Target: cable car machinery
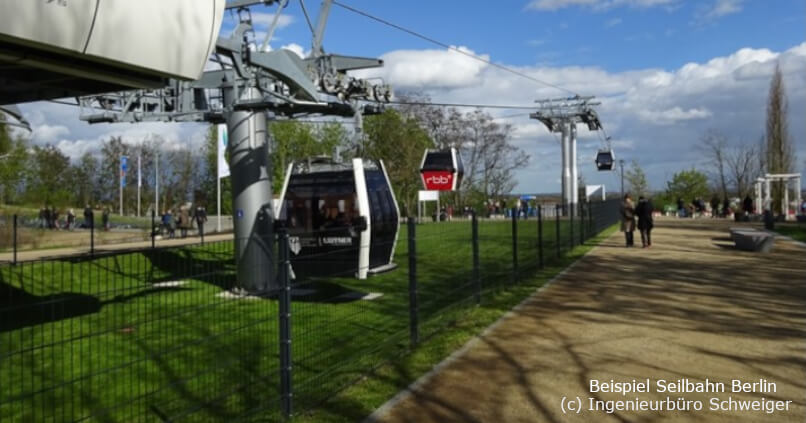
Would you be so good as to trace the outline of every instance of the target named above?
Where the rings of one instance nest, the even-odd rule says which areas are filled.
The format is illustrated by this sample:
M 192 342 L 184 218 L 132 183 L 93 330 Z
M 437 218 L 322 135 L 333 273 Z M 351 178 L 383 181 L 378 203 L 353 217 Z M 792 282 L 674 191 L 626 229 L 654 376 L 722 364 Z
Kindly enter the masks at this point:
M 229 135 L 228 149 L 232 179 L 236 261 L 239 288 L 250 293 L 269 291 L 277 287 L 273 272 L 273 230 L 274 218 L 267 124 L 267 119 L 294 118 L 311 114 L 361 118 L 362 113 L 378 113 L 381 104 L 391 101 L 391 89 L 387 86 L 348 76 L 347 71 L 384 66 L 380 59 L 325 54 L 322 44 L 332 0 L 323 0 L 316 29 L 311 25 L 313 39 L 311 55 L 303 60 L 288 50 L 265 51 L 288 0 L 231 0 L 225 8 L 238 14 L 238 24 L 231 36 L 217 39 L 212 61 L 219 69 L 206 70 L 198 81 L 171 81 L 162 89 L 133 91 L 78 98 L 82 119 L 90 123 L 139 122 L 150 121 L 227 123 Z M 254 31 L 249 7 L 256 5 L 277 5 L 276 15 L 261 49 L 255 48 L 252 38 Z M 362 105 L 361 101 L 371 101 L 374 105 Z
M 563 203 L 567 208 L 564 212 L 570 216 L 574 216 L 579 199 L 577 158 L 577 123 L 585 123 L 591 131 L 602 130 L 602 125 L 598 115 L 594 108 L 602 103 L 592 101 L 595 97 L 582 97 L 577 95 L 573 97 L 556 99 L 538 100 L 538 111 L 530 114 L 530 118 L 538 120 L 544 124 L 550 132 L 558 132 L 562 134 L 562 193 Z M 601 149 L 597 155 L 597 167 L 604 170 L 598 163 L 599 154 L 603 155 L 603 160 L 609 154 L 612 159 L 612 149 Z

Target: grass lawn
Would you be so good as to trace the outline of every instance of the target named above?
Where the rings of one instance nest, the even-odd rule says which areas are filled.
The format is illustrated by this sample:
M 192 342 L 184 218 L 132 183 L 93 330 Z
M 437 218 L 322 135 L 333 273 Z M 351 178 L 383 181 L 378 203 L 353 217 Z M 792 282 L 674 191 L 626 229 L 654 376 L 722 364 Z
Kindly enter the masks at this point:
M 801 224 L 791 223 L 777 223 L 775 226 L 775 231 L 783 235 L 788 236 L 798 241 L 802 242 L 806 242 L 806 224 L 800 223 Z
M 233 286 L 235 271 L 231 241 L 212 244 L 90 258 L 31 263 L 0 268 L 0 406 L 0 422 L 59 421 L 271 421 L 279 416 L 278 304 L 273 298 L 231 299 L 218 295 Z M 396 250 L 397 270 L 362 281 L 351 278 L 320 278 L 295 287 L 292 309 L 294 407 L 302 421 L 354 421 L 365 415 L 478 332 L 581 254 L 587 247 L 578 248 L 568 255 L 557 259 L 556 220 L 544 224 L 544 256 L 547 268 L 538 272 L 537 223 L 522 220 L 518 229 L 518 271 L 514 271 L 511 221 L 480 222 L 479 229 L 480 285 L 474 280 L 470 223 L 421 224 L 417 228 L 419 345 L 412 352 L 409 341 L 408 239 L 403 226 Z M 562 220 L 560 245 L 567 250 L 571 239 L 570 225 Z M 382 294 L 373 300 L 355 299 L 367 293 Z

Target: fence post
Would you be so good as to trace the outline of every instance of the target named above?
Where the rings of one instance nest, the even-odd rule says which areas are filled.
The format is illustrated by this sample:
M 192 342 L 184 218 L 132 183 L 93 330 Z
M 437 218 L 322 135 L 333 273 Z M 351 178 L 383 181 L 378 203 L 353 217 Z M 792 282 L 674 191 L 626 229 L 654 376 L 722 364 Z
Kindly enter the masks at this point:
M 543 238 L 543 226 L 542 205 L 538 205 L 537 208 L 538 232 L 538 250 L 539 266 L 541 269 L 544 268 L 544 261 Z
M 476 303 L 481 304 L 481 294 L 482 288 L 480 274 L 479 251 L 478 221 L 477 214 L 474 210 L 472 213 L 472 238 L 473 260 L 473 279 L 476 286 Z
M 17 263 L 17 254 L 18 248 L 17 239 L 18 217 L 15 213 L 13 216 L 13 242 L 12 240 L 13 248 L 13 264 L 16 265 Z
M 513 283 L 518 283 L 518 244 L 517 242 L 518 238 L 517 228 L 518 214 L 518 208 L 512 208 L 512 241 L 513 279 Z
M 569 250 L 573 249 L 575 245 L 574 224 L 574 211 L 575 213 L 574 206 L 571 204 L 568 205 L 569 228 Z
M 555 241 L 557 258 L 561 258 L 560 231 L 560 219 L 561 207 L 558 203 L 555 207 L 555 213 L 556 223 L 555 227 L 556 231 L 556 243 Z
M 281 398 L 283 414 L 287 419 L 291 416 L 293 409 L 292 363 L 291 346 L 292 339 L 291 326 L 291 287 L 289 273 L 289 237 L 287 232 L 281 228 L 279 235 L 279 270 L 278 275 L 280 284 L 279 301 L 279 314 L 280 356 L 280 364 Z
M 418 320 L 418 304 L 417 281 L 417 264 L 416 241 L 416 226 L 414 218 L 409 217 L 407 224 L 408 229 L 409 279 L 409 303 L 410 337 L 410 344 L 411 348 L 415 348 L 419 341 Z
M 579 223 L 580 233 L 580 241 L 579 245 L 584 245 L 586 240 L 585 216 L 585 211 L 584 202 L 579 202 L 579 215 L 580 219 Z
M 151 246 L 153 250 L 155 247 L 155 242 L 156 232 L 155 221 L 156 211 L 152 209 L 151 218 Z
M 90 227 L 91 237 L 90 254 L 94 256 L 94 236 L 95 228 L 94 211 L 90 211 Z

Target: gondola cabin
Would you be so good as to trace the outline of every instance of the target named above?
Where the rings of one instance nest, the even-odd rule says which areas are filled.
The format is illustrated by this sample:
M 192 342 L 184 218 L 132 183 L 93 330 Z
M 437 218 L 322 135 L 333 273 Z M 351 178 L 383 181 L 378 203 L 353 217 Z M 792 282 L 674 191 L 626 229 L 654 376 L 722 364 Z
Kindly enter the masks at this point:
M 463 164 L 460 156 L 455 148 L 440 150 L 427 150 L 424 155 L 420 169 L 422 179 L 425 190 L 432 191 L 454 191 L 460 186 L 463 175 Z
M 597 154 L 595 162 L 599 171 L 611 171 L 613 168 L 615 160 L 614 154 L 612 150 L 600 150 Z
M 379 273 L 396 268 L 393 257 L 398 235 L 400 213 L 389 178 L 382 161 L 355 159 L 347 163 L 337 163 L 328 158 L 317 158 L 292 164 L 288 169 L 278 210 L 275 210 L 278 221 L 286 227 L 290 235 L 292 268 L 297 279 L 314 276 L 329 277 L 357 277 L 364 280 L 368 274 Z

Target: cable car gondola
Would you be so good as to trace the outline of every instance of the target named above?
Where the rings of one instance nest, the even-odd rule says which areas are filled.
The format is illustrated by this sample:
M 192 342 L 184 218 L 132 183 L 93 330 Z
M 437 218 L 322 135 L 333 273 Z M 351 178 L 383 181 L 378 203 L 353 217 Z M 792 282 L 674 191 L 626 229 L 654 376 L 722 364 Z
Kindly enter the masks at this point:
M 292 256 L 291 261 L 295 276 L 299 279 L 311 276 L 355 276 L 363 280 L 370 274 L 392 270 L 398 266 L 393 263 L 394 249 L 397 241 L 399 224 L 399 210 L 389 178 L 382 161 L 367 160 L 358 158 L 348 163 L 338 163 L 329 158 L 316 158 L 290 165 L 285 180 L 279 208 L 276 212 L 277 220 L 287 228 L 291 239 Z
M 595 162 L 599 171 L 610 171 L 614 168 L 615 158 L 612 148 L 608 150 L 599 150 L 597 154 Z
M 464 171 L 461 157 L 455 148 L 440 150 L 426 150 L 421 165 L 420 170 L 423 183 L 426 190 L 433 191 L 454 191 L 460 186 Z

